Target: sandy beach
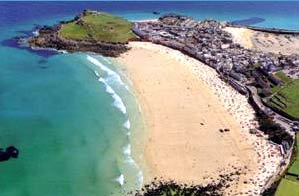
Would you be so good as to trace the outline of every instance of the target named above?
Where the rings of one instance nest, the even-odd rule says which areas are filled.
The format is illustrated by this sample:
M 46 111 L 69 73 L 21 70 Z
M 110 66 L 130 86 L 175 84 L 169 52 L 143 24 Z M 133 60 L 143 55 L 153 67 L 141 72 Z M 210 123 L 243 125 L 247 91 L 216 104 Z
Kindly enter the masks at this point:
M 252 49 L 254 46 L 252 39 L 253 35 L 254 35 L 254 31 L 246 28 L 229 27 L 225 27 L 227 28 L 222 29 L 232 34 L 233 40 L 234 42 L 238 43 L 245 48 L 250 49 Z
M 258 136 L 250 134 L 248 130 L 257 128 L 257 123 L 254 119 L 254 112 L 248 103 L 245 97 L 239 94 L 232 88 L 222 81 L 214 70 L 200 62 L 185 55 L 178 51 L 150 43 L 138 42 L 131 42 L 132 49 L 117 59 L 123 66 L 122 68 L 133 85 L 138 101 L 141 106 L 146 127 L 146 138 L 143 150 L 146 170 L 145 177 L 146 182 L 150 182 L 156 177 L 184 183 L 207 183 L 219 180 L 219 174 L 229 174 L 235 172 L 240 173 L 230 184 L 225 195 L 259 195 L 267 181 L 276 171 L 281 159 L 278 148 L 267 141 L 261 132 Z
M 297 35 L 282 35 L 271 33 L 255 31 L 250 29 L 245 28 L 231 27 L 227 27 L 223 29 L 232 34 L 234 42 L 238 43 L 245 48 L 250 49 L 252 49 L 260 51 L 272 53 L 289 55 L 298 53 L 299 49 L 299 36 Z
M 299 49 L 299 36 L 297 35 L 285 35 L 281 34 L 281 35 L 277 34 L 261 32 L 255 32 L 252 37 L 252 41 L 255 49 L 266 52 L 270 52 L 279 54 L 279 53 L 287 55 L 296 54 L 298 53 Z

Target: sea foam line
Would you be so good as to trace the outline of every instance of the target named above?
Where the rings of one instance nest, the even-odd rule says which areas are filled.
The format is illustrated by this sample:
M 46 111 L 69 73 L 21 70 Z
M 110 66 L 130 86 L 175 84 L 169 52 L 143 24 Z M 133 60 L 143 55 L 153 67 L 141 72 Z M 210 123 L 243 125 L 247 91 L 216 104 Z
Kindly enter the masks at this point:
M 115 179 L 115 181 L 119 183 L 121 187 L 122 186 L 124 185 L 125 178 L 123 174 L 120 175 L 120 176 Z
M 113 97 L 114 101 L 113 105 L 119 109 L 123 114 L 126 114 L 127 110 L 126 112 L 126 107 L 123 102 L 119 95 L 115 92 L 111 86 L 110 86 L 101 76 L 98 80 L 104 84 L 106 88 L 106 92 L 108 92 Z
M 128 130 L 129 130 L 131 126 L 129 119 L 122 125 Z
M 90 56 L 91 55 L 87 55 L 87 58 L 90 62 L 99 67 L 99 68 L 107 73 L 109 77 L 106 79 L 111 80 L 112 80 L 117 82 L 122 85 L 126 86 L 117 73 L 110 69 L 95 58 Z
M 108 59 L 103 57 L 102 59 L 104 59 L 102 60 L 106 62 L 104 63 L 110 64 L 112 63 L 108 60 L 106 60 Z
M 116 93 L 110 85 L 109 85 L 107 80 L 112 80 L 117 82 L 121 85 L 124 85 L 128 90 L 128 86 L 124 84 L 119 75 L 115 72 L 105 66 L 95 58 L 88 55 L 87 58 L 89 61 L 99 67 L 108 74 L 108 78 L 105 79 L 99 76 L 101 75 L 96 71 L 94 71 L 95 75 L 99 78 L 98 80 L 105 85 L 106 89 L 106 93 L 107 92 L 113 96 L 114 100 L 114 106 L 116 106 L 121 111 L 125 114 L 126 114 L 126 108 L 122 100 Z M 143 183 L 143 173 L 142 171 L 134 160 L 131 155 L 131 145 L 129 144 L 123 148 L 123 152 L 126 156 L 125 162 L 126 162 L 132 165 L 138 170 L 137 177 L 139 183 L 140 189 Z M 114 179 L 122 186 L 123 186 L 125 180 L 125 176 L 122 173 L 118 178 Z M 131 122 L 130 124 L 129 118 L 123 125 L 128 131 L 131 127 Z M 130 130 L 127 134 L 130 135 Z M 108 60 L 104 59 L 106 63 L 106 61 Z
M 38 35 L 39 37 L 39 30 L 35 30 L 32 32 L 33 36 L 37 37 Z
M 142 171 L 131 156 L 131 145 L 129 144 L 123 148 L 123 151 L 126 156 L 126 158 L 125 162 L 129 163 L 129 164 L 134 166 L 138 171 L 136 177 L 138 182 L 139 188 L 141 188 L 143 184 L 143 173 Z M 122 174 L 116 178 L 115 181 L 119 183 L 121 187 L 122 186 L 123 186 L 125 181 L 125 177 L 124 174 Z
M 123 148 L 123 151 L 125 155 L 131 155 L 131 145 L 129 144 Z
M 131 155 L 131 146 L 129 143 L 127 146 L 123 147 L 123 152 L 126 156 L 125 162 L 129 163 L 133 165 L 138 169 L 139 169 L 138 165 L 137 164 L 134 160 Z
M 131 165 L 132 165 L 138 170 L 137 177 L 139 188 L 141 188 L 143 184 L 143 173 L 139 166 L 138 165 L 132 157 L 131 154 L 131 146 L 129 143 L 127 146 L 123 147 L 123 152 L 126 156 L 125 162 L 126 162 Z

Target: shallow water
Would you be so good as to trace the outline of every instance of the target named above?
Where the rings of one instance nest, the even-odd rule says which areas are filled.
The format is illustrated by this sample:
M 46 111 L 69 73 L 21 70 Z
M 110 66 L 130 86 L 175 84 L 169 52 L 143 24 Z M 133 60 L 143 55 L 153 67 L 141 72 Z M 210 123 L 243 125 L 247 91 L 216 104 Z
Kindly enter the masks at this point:
M 134 115 L 135 111 L 133 97 L 116 72 L 109 68 L 109 62 L 99 56 L 80 53 L 74 54 L 57 54 L 47 51 L 41 51 L 37 54 L 32 51 L 13 47 L 13 44 L 6 44 L 1 46 L 0 51 L 2 58 L 0 64 L 0 102 L 1 106 L 0 113 L 0 143 L 2 148 L 12 145 L 20 150 L 19 158 L 0 163 L 0 183 L 1 195 L 7 196 L 62 195 L 80 196 L 85 195 L 119 195 L 132 189 L 139 187 L 140 179 L 139 169 L 128 150 L 130 140 L 128 133 L 135 127 L 128 127 L 128 123 Z M 0 34 L 3 40 L 13 36 L 19 27 L 31 29 L 30 25 L 13 26 L 8 34 Z M 108 84 L 113 93 L 107 91 Z M 93 62 L 89 61 L 88 57 L 93 58 Z M 105 83 L 99 81 L 100 77 Z

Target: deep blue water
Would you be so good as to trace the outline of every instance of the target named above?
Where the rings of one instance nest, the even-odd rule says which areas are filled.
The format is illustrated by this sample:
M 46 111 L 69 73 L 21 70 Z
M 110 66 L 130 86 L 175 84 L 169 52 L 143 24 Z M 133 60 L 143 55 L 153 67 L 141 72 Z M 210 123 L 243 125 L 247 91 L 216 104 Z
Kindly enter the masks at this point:
M 189 15 L 195 18 L 200 19 L 210 18 L 214 19 L 231 21 L 236 20 L 241 20 L 254 17 L 263 18 L 265 21 L 256 25 L 260 26 L 293 29 L 299 29 L 299 23 L 297 22 L 299 18 L 299 2 L 294 1 L 290 2 L 249 2 L 222 2 L 160 2 L 156 1 L 154 2 L 0 2 L 0 17 L 1 25 L 21 23 L 25 23 L 28 21 L 39 24 L 40 19 L 51 19 L 54 15 L 57 19 L 72 16 L 85 9 L 95 9 L 113 13 L 126 17 L 133 20 L 140 19 L 156 18 L 157 16 L 152 14 L 153 11 L 157 11 L 163 13 L 175 12 Z
M 127 191 L 138 187 L 141 179 L 138 167 L 130 156 L 129 144 L 132 138 L 128 135 L 129 131 L 138 133 L 138 109 L 130 89 L 117 77 L 117 65 L 98 55 L 87 54 L 83 53 L 65 54 L 44 50 L 38 51 L 30 50 L 25 47 L 19 47 L 12 38 L 16 36 L 29 36 L 37 25 L 49 25 L 54 24 L 61 20 L 69 19 L 85 9 L 96 9 L 119 15 L 134 20 L 157 18 L 152 12 L 156 11 L 162 14 L 172 12 L 182 13 L 198 19 L 208 18 L 231 21 L 253 21 L 259 26 L 293 29 L 299 29 L 299 2 L 0 2 L 0 148 L 4 148 L 10 145 L 16 146 L 20 151 L 19 158 L 0 163 L 0 196 L 93 196 L 122 195 Z M 123 125 L 130 120 L 132 126 L 128 131 L 128 124 Z M 108 84 L 115 92 L 107 91 Z M 124 186 L 120 185 L 124 176 Z M 124 103 L 116 97 L 118 94 Z M 114 72 L 107 72 L 107 67 Z M 128 110 L 124 114 L 124 107 Z

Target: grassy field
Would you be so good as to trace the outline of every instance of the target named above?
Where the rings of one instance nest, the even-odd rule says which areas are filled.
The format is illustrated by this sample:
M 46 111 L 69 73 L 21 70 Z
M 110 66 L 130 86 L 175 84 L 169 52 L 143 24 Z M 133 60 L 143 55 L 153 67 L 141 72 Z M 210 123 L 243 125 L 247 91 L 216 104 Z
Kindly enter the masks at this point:
M 288 173 L 292 174 L 297 175 L 299 176 L 299 150 L 298 152 L 299 146 L 299 134 L 297 134 L 296 137 L 296 147 L 295 152 L 296 154 L 294 158 L 295 160 L 292 164 L 290 168 L 288 169 Z
M 281 110 L 294 117 L 299 117 L 299 79 L 294 79 L 288 78 L 283 72 L 279 72 L 275 75 L 279 78 L 284 82 L 283 85 L 276 86 L 272 88 L 272 95 L 269 101 L 270 104 L 275 107 Z
M 294 181 L 286 179 L 283 179 L 280 184 L 276 193 L 275 196 L 298 196 L 299 194 L 299 182 Z
M 290 82 L 292 79 L 288 77 L 287 77 L 285 73 L 281 71 L 280 71 L 276 73 L 275 76 L 282 80 L 282 81 L 286 83 L 286 82 Z
M 135 37 L 134 33 L 131 31 L 132 23 L 120 17 L 115 16 L 105 13 L 88 12 L 78 20 L 64 24 L 63 25 L 59 32 L 59 36 L 67 39 L 80 40 L 100 41 L 105 42 L 119 42 L 123 43 Z
M 297 134 L 296 139 L 296 143 L 294 161 L 291 165 L 287 172 L 287 173 L 281 181 L 276 192 L 275 196 L 299 196 L 299 150 L 298 152 L 299 146 L 299 134 Z M 294 176 L 297 175 L 298 177 Z
M 65 24 L 61 30 L 60 31 L 60 36 L 64 37 L 65 38 L 71 39 L 80 40 L 88 39 L 88 31 L 86 29 L 79 25 L 76 25 L 75 22 L 70 22 L 72 23 Z
M 291 166 L 288 171 L 288 173 L 299 175 L 299 162 L 298 157 L 297 159 Z

